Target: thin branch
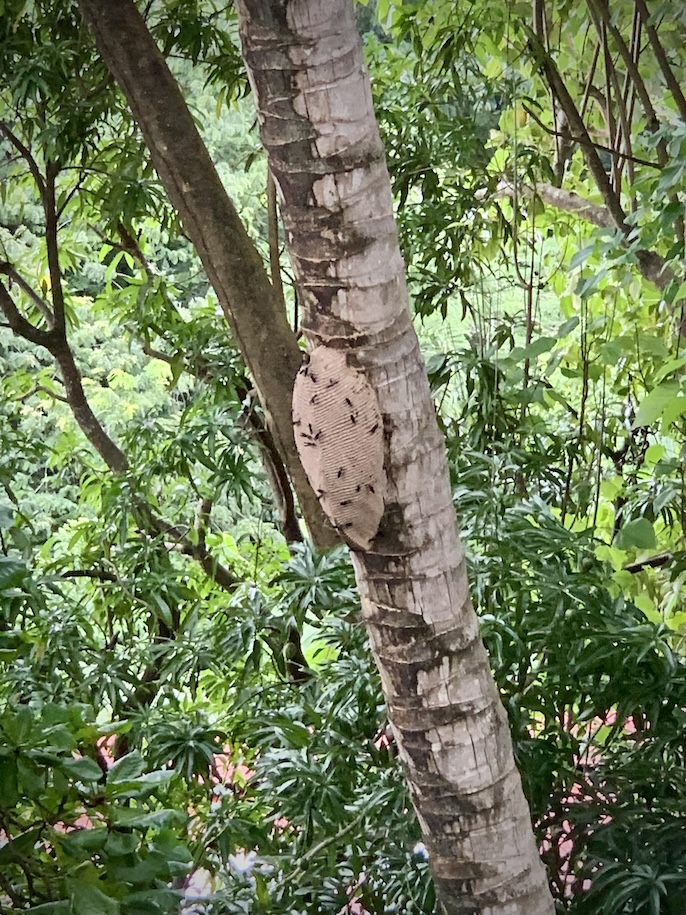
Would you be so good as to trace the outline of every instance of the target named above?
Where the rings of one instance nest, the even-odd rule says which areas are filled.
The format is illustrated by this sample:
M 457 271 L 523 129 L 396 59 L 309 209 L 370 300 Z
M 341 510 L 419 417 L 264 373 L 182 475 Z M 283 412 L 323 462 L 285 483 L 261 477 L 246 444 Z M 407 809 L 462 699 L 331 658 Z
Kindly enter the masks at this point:
M 117 227 L 120 236 L 120 240 L 116 241 L 108 237 L 97 225 L 91 224 L 90 227 L 102 241 L 114 249 L 129 254 L 134 260 L 138 262 L 148 277 L 152 277 L 156 272 L 143 253 L 136 239 L 132 236 L 120 221 Z
M 112 573 L 99 569 L 95 568 L 87 570 L 71 570 L 60 572 L 58 577 L 67 579 L 78 578 L 85 578 L 94 579 L 105 582 L 110 582 L 115 583 L 119 581 L 118 577 Z
M 628 564 L 623 567 L 623 570 L 633 574 L 640 572 L 647 568 L 658 568 L 667 564 L 675 558 L 671 552 L 664 552 L 640 561 Z
M 586 163 L 617 226 L 625 235 L 629 234 L 630 229 L 626 222 L 626 215 L 623 209 L 618 195 L 614 192 L 594 144 L 576 105 L 565 84 L 554 61 L 544 45 L 545 34 L 543 0 L 534 0 L 534 26 L 529 39 L 534 58 L 548 81 L 552 92 L 556 97 L 567 118 L 571 133 L 582 148 Z
M 52 339 L 51 332 L 37 328 L 20 313 L 4 284 L 0 283 L 0 308 L 4 314 L 11 330 L 19 336 L 39 346 L 49 348 Z
M 176 548 L 182 553 L 191 557 L 197 561 L 205 572 L 219 587 L 229 592 L 233 592 L 240 580 L 209 553 L 204 542 L 195 544 L 190 541 L 180 528 L 167 522 L 154 514 L 147 504 L 145 510 L 151 524 L 171 542 L 172 548 Z
M 75 183 L 66 195 L 60 206 L 57 209 L 57 218 L 59 219 L 66 209 L 70 201 L 81 188 L 85 180 L 86 175 L 84 170 L 80 170 L 79 175 Z
M 54 317 L 53 313 L 47 304 L 42 298 L 11 264 L 6 262 L 0 264 L 0 273 L 4 273 L 11 280 L 17 284 L 27 296 L 31 299 L 47 320 L 49 328 L 52 329 L 54 325 Z
M 635 155 L 622 152 L 606 145 L 594 141 L 584 126 L 582 134 L 575 134 L 557 130 L 544 123 L 536 112 L 523 101 L 522 106 L 529 116 L 547 133 L 552 136 L 565 138 L 579 144 L 584 149 L 591 149 L 609 153 L 617 156 L 624 160 L 629 160 L 634 163 L 655 169 L 659 171 L 662 167 L 659 162 L 644 159 Z
M 267 175 L 267 202 L 269 257 L 271 281 L 278 301 L 285 313 L 286 308 L 280 264 L 278 218 L 276 186 L 272 173 L 268 168 Z
M 45 215 L 45 237 L 48 265 L 51 281 L 51 289 L 55 327 L 61 336 L 65 336 L 66 328 L 64 292 L 59 261 L 58 230 L 58 218 L 56 204 L 56 179 L 59 172 L 59 167 L 56 163 L 48 162 L 46 168 L 46 176 L 45 193 L 43 197 L 43 207 Z
M 545 203 L 558 209 L 575 214 L 584 220 L 602 228 L 614 228 L 614 223 L 606 207 L 602 205 L 595 204 L 575 193 L 548 183 L 542 183 L 535 186 L 520 184 L 518 189 L 520 194 L 531 200 L 537 196 Z M 505 179 L 498 183 L 495 193 L 496 198 L 509 198 L 513 196 L 514 190 L 513 183 Z M 476 196 L 486 196 L 485 192 Z
M 128 230 L 123 222 L 119 221 L 117 225 L 117 230 L 121 240 L 118 246 L 132 257 L 139 263 L 148 277 L 152 277 L 155 272 L 142 250 L 138 241 Z
M 94 413 L 84 392 L 81 375 L 65 337 L 61 336 L 51 341 L 51 345 L 47 347 L 58 363 L 70 408 L 81 430 L 112 471 L 121 475 L 128 470 L 128 461 L 125 455 L 107 433 Z
M 27 146 L 25 146 L 4 122 L 0 122 L 0 130 L 7 138 L 27 163 L 30 171 L 38 188 L 42 200 L 44 199 L 46 190 L 46 185 L 37 163 Z
M 195 522 L 194 526 L 198 540 L 198 545 L 204 550 L 206 546 L 206 533 L 210 521 L 210 517 L 213 505 L 213 501 L 207 497 L 200 499 L 196 508 Z
M 175 363 L 176 359 L 168 354 L 153 348 L 147 345 L 142 345 L 141 349 L 144 354 L 150 357 L 166 363 L 167 364 L 172 365 Z
M 686 122 L 686 98 L 669 64 L 666 54 L 657 34 L 657 29 L 650 23 L 650 13 L 644 0 L 635 0 L 635 4 L 643 23 L 656 59 L 679 111 L 681 118 Z
M 35 394 L 40 392 L 48 394 L 54 400 L 69 404 L 68 398 L 41 384 L 37 384 L 29 391 L 17 398 L 16 401 L 22 403 L 26 401 Z
M 609 31 L 626 67 L 627 73 L 631 78 L 645 113 L 647 121 L 647 128 L 652 133 L 658 132 L 660 126 L 658 117 L 644 81 L 639 71 L 636 63 L 621 33 L 612 20 L 607 2 L 607 0 L 590 0 L 605 27 Z M 657 144 L 658 160 L 662 168 L 668 162 L 668 155 L 665 141 L 662 137 Z

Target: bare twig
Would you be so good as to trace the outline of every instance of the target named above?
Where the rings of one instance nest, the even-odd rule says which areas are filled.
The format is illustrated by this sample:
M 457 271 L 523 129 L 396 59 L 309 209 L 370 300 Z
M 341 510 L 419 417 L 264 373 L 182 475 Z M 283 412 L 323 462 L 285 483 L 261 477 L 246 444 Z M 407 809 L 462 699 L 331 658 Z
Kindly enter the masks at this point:
M 279 250 L 278 212 L 276 186 L 271 170 L 267 170 L 267 201 L 269 256 L 271 281 L 281 307 L 285 310 L 286 306 L 281 273 Z

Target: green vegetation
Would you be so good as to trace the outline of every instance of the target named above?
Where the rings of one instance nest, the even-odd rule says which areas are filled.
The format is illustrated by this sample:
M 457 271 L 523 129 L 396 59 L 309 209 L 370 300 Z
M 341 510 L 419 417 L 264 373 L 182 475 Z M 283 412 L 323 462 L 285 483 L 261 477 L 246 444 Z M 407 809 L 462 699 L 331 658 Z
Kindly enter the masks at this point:
M 71 2 L 0 2 L 0 412 L 0 910 L 80 914 L 434 912 L 427 857 L 402 779 L 344 547 L 323 554 L 285 534 L 273 492 L 262 410 L 202 268 L 158 182 L 134 122 Z M 642 21 L 638 3 L 589 4 L 549 3 L 546 46 L 526 2 L 377 2 L 360 13 L 420 335 L 450 458 L 456 512 L 468 545 L 473 593 L 497 682 L 507 708 L 523 781 L 559 912 L 615 915 L 682 913 L 686 890 L 685 435 L 686 397 L 683 342 L 686 113 L 666 77 L 685 85 L 686 5 L 650 3 L 651 20 Z M 147 5 L 150 28 L 166 53 L 241 217 L 266 260 L 269 256 L 266 173 L 237 47 L 233 13 L 209 3 L 163 0 Z M 57 345 L 45 343 L 60 318 L 88 403 L 116 453 L 107 458 L 82 431 Z M 607 180 L 602 188 L 555 79 L 561 74 Z M 297 318 L 292 274 L 282 257 L 282 276 L 291 319 Z M 623 60 L 617 33 L 639 61 L 634 75 Z

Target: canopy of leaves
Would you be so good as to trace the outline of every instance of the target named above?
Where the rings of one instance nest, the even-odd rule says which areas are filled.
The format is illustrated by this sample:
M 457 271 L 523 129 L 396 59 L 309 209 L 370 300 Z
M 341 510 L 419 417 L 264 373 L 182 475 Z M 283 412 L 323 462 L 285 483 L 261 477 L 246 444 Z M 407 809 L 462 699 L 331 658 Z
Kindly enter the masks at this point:
M 0 911 L 99 913 L 432 913 L 435 907 L 426 854 L 404 789 L 379 685 L 362 629 L 351 569 L 342 549 L 323 555 L 283 534 L 266 429 L 250 382 L 195 254 L 166 199 L 127 106 L 96 54 L 72 2 L 4 0 L 0 22 L 0 367 Z M 360 21 L 392 178 L 416 316 L 450 460 L 457 513 L 468 545 L 472 586 L 553 891 L 561 913 L 681 913 L 686 892 L 684 517 L 684 225 L 686 16 L 681 3 L 535 3 L 439 0 L 379 2 L 360 9 Z M 220 174 L 259 249 L 269 256 L 265 173 L 237 48 L 232 11 L 212 2 L 160 1 L 142 5 L 151 31 L 170 60 Z M 103 439 L 86 432 L 65 373 L 67 350 Z M 296 317 L 292 277 L 282 263 L 288 309 Z

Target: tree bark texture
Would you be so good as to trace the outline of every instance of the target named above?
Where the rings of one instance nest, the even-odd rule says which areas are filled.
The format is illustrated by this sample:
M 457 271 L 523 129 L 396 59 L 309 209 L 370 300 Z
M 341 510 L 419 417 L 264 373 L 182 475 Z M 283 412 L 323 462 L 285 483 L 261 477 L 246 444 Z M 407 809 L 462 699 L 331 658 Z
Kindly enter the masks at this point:
M 371 548 L 353 553 L 362 606 L 398 746 L 427 846 L 442 909 L 450 915 L 549 915 L 553 906 L 514 761 L 506 716 L 493 680 L 469 596 L 464 551 L 457 532 L 444 445 L 435 416 L 423 361 L 409 314 L 404 270 L 393 217 L 390 184 L 350 0 L 238 0 L 243 51 L 257 103 L 263 143 L 279 190 L 287 243 L 304 304 L 303 325 L 310 346 L 345 350 L 350 365 L 363 372 L 377 393 L 384 429 L 385 511 Z
M 154 166 L 202 262 L 256 386 L 272 433 L 290 473 L 311 538 L 321 548 L 338 542 L 337 536 L 327 521 L 301 467 L 295 448 L 291 418 L 290 398 L 294 378 L 303 358 L 286 314 L 280 306 L 261 259 L 224 188 L 176 82 L 132 0 L 79 0 L 79 8 L 95 39 L 100 54 L 127 99 L 149 149 Z

